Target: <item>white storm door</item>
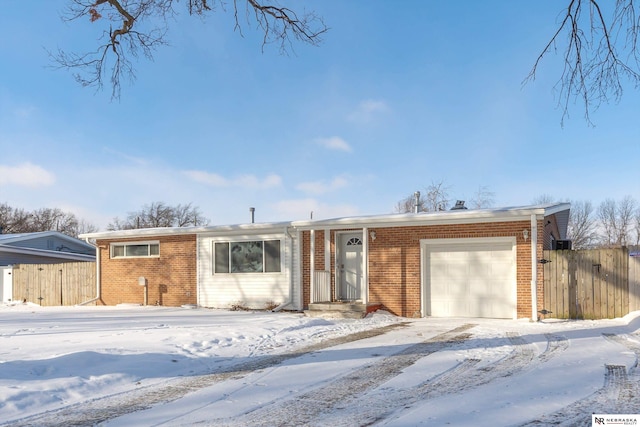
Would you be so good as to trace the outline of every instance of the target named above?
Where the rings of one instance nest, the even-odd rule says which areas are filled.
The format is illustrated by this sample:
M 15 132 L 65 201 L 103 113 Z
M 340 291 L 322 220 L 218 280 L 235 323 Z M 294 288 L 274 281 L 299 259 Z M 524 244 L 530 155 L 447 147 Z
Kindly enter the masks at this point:
M 339 300 L 355 301 L 361 299 L 361 291 L 363 280 L 363 251 L 362 232 L 356 233 L 343 233 L 339 234 L 339 257 L 337 266 L 339 279 L 338 296 Z

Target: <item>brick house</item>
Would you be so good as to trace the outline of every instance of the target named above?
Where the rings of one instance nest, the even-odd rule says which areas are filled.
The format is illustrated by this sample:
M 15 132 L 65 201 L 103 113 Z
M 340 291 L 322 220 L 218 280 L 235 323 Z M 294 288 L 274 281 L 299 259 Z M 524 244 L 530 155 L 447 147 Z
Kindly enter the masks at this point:
M 95 239 L 98 247 L 98 290 L 101 302 L 108 305 L 143 301 L 143 287 L 148 294 L 148 302 L 169 305 L 195 304 L 206 307 L 226 308 L 235 304 L 256 308 L 274 307 L 301 310 L 326 302 L 342 304 L 346 302 L 379 307 L 401 316 L 521 318 L 537 318 L 537 312 L 543 308 L 543 270 L 539 264 L 543 250 L 554 248 L 554 242 L 566 239 L 570 204 L 562 204 L 474 210 L 456 210 L 428 213 L 396 214 L 262 224 L 189 228 L 162 228 L 93 233 L 81 237 Z M 145 276 L 147 286 L 139 286 L 138 279 Z

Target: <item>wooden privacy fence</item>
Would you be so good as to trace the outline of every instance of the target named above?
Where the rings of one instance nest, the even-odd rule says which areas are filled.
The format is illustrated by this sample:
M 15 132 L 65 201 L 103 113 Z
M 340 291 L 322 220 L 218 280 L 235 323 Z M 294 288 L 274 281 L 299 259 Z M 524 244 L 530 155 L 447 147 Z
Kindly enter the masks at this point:
M 630 257 L 628 248 L 613 249 L 544 251 L 544 308 L 548 313 L 545 317 L 573 319 L 600 319 L 621 317 L 632 311 L 640 309 L 640 257 Z
M 69 262 L 56 264 L 23 264 L 15 265 L 12 272 L 13 282 L 13 300 L 24 300 L 44 306 L 67 306 L 79 304 L 92 299 L 96 297 L 96 262 Z

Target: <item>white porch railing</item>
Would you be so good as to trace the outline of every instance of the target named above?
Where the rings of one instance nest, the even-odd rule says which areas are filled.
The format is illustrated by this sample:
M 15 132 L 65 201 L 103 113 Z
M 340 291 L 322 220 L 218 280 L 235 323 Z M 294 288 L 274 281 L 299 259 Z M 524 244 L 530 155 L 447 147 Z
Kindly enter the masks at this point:
M 329 302 L 332 300 L 331 295 L 331 277 L 329 271 L 314 271 L 313 284 L 313 288 L 311 298 L 311 302 Z

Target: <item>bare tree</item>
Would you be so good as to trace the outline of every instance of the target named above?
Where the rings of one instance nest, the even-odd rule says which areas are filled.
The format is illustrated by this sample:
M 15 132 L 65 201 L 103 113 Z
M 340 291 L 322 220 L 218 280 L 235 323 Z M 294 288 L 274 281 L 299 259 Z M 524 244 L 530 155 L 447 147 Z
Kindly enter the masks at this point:
M 99 231 L 98 227 L 82 219 L 80 219 L 77 223 L 77 229 L 76 233 L 74 237 L 79 235 L 82 234 L 93 233 Z
M 0 227 L 3 233 L 26 233 L 46 231 L 57 231 L 72 237 L 77 237 L 80 233 L 87 232 L 96 231 L 97 227 L 83 220 L 79 220 L 76 215 L 70 212 L 65 212 L 58 208 L 41 208 L 30 212 L 23 209 L 10 207 L 6 202 L 0 205 Z
M 180 227 L 206 225 L 210 222 L 202 215 L 197 207 L 193 207 L 191 203 L 184 205 L 170 206 L 162 202 L 154 202 L 148 205 L 144 205 L 140 210 L 128 213 L 127 218 L 123 220 L 117 217 L 108 226 L 108 230 L 119 230 L 164 227 Z
M 592 247 L 597 240 L 596 225 L 596 221 L 594 215 L 594 209 L 591 201 L 572 201 L 568 225 L 567 236 L 572 242 L 574 249 L 584 249 Z
M 0 206 L 0 232 L 5 234 L 18 233 L 27 228 L 25 225 L 29 216 L 23 210 L 14 208 L 6 203 L 2 203 Z
M 606 246 L 612 246 L 617 239 L 617 229 L 616 206 L 615 200 L 611 199 L 606 199 L 598 206 L 598 217 L 601 229 L 602 244 Z
M 489 187 L 481 185 L 476 192 L 473 198 L 470 202 L 471 204 L 471 208 L 476 209 L 489 208 L 493 206 L 495 201 L 495 192 L 490 191 Z
M 558 92 L 558 105 L 563 111 L 561 123 L 568 117 L 569 105 L 578 100 L 584 105 L 584 117 L 591 124 L 590 111 L 611 100 L 618 102 L 623 93 L 623 83 L 629 82 L 637 88 L 640 83 L 640 57 L 639 52 L 640 20 L 637 7 L 633 0 L 617 0 L 613 2 L 603 2 L 599 0 L 568 0 L 568 5 L 560 14 L 557 29 L 536 60 L 525 82 L 534 80 L 544 56 L 557 50 L 558 45 L 562 46 L 564 65 L 562 73 L 555 87 Z
M 598 209 L 598 216 L 601 228 L 602 243 L 606 246 L 626 246 L 630 241 L 630 232 L 633 224 L 635 211 L 635 201 L 631 196 L 627 196 L 618 202 L 612 199 L 607 199 L 601 203 Z
M 425 212 L 424 203 L 424 199 L 416 195 L 420 192 L 416 192 L 416 193 L 409 195 L 403 199 L 397 202 L 395 207 L 394 212 L 399 213 Z M 417 206 L 415 205 L 417 200 Z
M 135 80 L 135 73 L 132 61 L 140 56 L 152 59 L 157 48 L 167 44 L 168 24 L 183 6 L 190 15 L 202 17 L 219 9 L 225 11 L 226 0 L 186 0 L 180 4 L 180 0 L 70 0 L 62 19 L 69 21 L 85 19 L 102 26 L 102 34 L 99 38 L 99 47 L 93 51 L 85 53 L 71 53 L 60 50 L 50 56 L 59 67 L 75 70 L 74 77 L 81 85 L 102 89 L 106 77 L 111 85 L 113 98 L 120 98 L 122 77 Z M 293 40 L 313 45 L 320 44 L 323 35 L 328 29 L 321 18 L 313 12 L 298 13 L 287 7 L 280 6 L 277 0 L 230 0 L 236 30 L 241 33 L 243 25 L 257 27 L 263 34 L 262 47 L 272 43 L 277 43 L 282 54 L 292 49 Z
M 144 228 L 152 227 L 169 227 L 173 224 L 174 214 L 173 208 L 166 205 L 162 202 L 154 202 L 149 205 L 146 205 L 139 213 L 137 218 L 144 224 Z
M 433 182 L 426 188 L 426 192 L 424 195 L 424 210 L 428 212 L 440 211 L 448 209 L 450 201 L 449 196 L 450 187 L 443 181 L 437 182 Z
M 191 203 L 189 203 L 184 205 L 180 204 L 174 208 L 175 225 L 179 227 L 190 226 L 188 225 L 194 226 L 207 225 L 210 221 L 204 217 L 200 211 L 198 207 L 193 207 Z
M 558 201 L 557 200 L 556 198 L 549 194 L 541 194 L 533 199 L 531 202 L 534 205 L 539 205 L 550 204 Z
M 444 183 L 444 181 L 433 182 L 428 186 L 426 187 L 424 192 L 420 192 L 418 199 L 418 212 L 432 212 L 446 210 L 449 205 L 449 186 Z M 415 212 L 416 208 L 416 197 L 415 193 L 401 200 L 396 204 L 395 211 L 399 213 Z
M 639 205 L 635 212 L 634 219 L 635 244 L 636 246 L 640 246 L 640 207 Z
M 58 208 L 41 208 L 32 212 L 30 217 L 31 231 L 42 231 L 46 230 L 51 231 L 58 231 L 63 233 L 72 235 L 78 230 L 78 221 L 75 215 L 71 213 L 65 212 Z

